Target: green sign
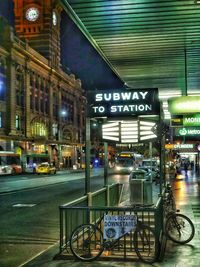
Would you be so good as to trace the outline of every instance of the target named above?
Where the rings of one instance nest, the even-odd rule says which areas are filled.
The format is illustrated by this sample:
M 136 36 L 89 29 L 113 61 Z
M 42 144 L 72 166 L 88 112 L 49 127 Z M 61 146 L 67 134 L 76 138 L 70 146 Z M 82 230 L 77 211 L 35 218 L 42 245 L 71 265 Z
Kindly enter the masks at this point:
M 187 115 L 184 115 L 183 118 L 183 125 L 186 126 L 200 126 L 200 114 L 197 114 L 193 115 L 189 115 L 191 116 Z
M 186 127 L 182 128 L 176 128 L 175 131 L 175 135 L 178 136 L 195 136 L 200 135 L 200 127 Z
M 200 96 L 181 96 L 183 97 L 178 97 L 169 99 L 168 102 L 168 108 L 170 113 L 173 114 L 183 114 L 196 113 L 200 113 Z

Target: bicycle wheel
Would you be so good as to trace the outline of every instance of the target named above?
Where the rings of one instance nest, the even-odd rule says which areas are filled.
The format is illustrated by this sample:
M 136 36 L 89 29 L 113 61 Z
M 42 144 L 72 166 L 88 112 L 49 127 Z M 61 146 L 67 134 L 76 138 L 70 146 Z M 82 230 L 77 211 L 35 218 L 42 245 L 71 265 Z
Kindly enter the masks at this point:
M 134 233 L 134 245 L 137 256 L 144 262 L 148 263 L 152 263 L 156 261 L 158 254 L 158 240 L 152 228 L 148 226 L 144 225 L 139 225 L 141 226 L 137 227 Z
M 103 236 L 102 232 L 99 228 L 92 224 L 85 224 L 78 226 L 72 233 L 70 240 L 70 248 L 71 250 L 73 255 L 78 259 L 84 261 L 91 261 L 99 257 L 103 251 L 104 250 L 103 243 Z
M 192 237 L 193 239 L 195 233 L 195 229 L 193 224 L 191 220 L 186 216 L 182 214 L 180 214 L 172 213 L 169 217 L 166 222 L 166 226 L 165 227 L 168 238 L 174 242 L 181 244 L 185 244 L 192 240 Z

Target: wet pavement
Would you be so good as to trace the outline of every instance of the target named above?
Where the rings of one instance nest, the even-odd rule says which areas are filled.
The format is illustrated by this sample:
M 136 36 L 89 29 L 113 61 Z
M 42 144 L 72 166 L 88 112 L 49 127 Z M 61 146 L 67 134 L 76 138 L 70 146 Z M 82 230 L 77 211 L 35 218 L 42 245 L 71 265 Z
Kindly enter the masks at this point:
M 59 259 L 55 259 L 55 255 L 58 254 L 59 248 L 59 244 L 57 244 L 34 259 L 23 266 L 28 267 L 60 267 L 64 266 L 79 267 L 89 267 L 87 266 L 98 267 L 110 266 L 117 267 L 130 267 L 134 266 L 139 267 L 150 266 L 154 266 L 161 267 L 159 266 L 174 267 L 200 267 L 200 184 L 198 184 L 198 177 L 194 172 L 189 171 L 187 175 L 183 172 L 174 179 L 174 176 L 172 179 L 168 178 L 173 186 L 174 194 L 176 198 L 176 204 L 178 209 L 180 209 L 180 213 L 187 215 L 193 222 L 195 226 L 195 235 L 193 239 L 188 244 L 184 245 L 179 245 L 167 240 L 167 248 L 164 260 L 161 262 L 157 262 L 151 265 L 142 263 L 138 261 L 131 261 L 127 262 L 121 261 L 104 261 L 100 260 L 92 262 L 82 262 L 74 260 Z

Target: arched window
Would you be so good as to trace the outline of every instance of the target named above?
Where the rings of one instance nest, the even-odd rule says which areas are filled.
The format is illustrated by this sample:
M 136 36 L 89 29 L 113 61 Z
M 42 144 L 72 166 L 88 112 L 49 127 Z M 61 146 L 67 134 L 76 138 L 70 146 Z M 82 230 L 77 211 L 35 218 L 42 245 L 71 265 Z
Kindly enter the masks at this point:
M 31 132 L 32 136 L 37 137 L 48 137 L 48 126 L 44 119 L 38 117 L 34 119 L 31 123 Z

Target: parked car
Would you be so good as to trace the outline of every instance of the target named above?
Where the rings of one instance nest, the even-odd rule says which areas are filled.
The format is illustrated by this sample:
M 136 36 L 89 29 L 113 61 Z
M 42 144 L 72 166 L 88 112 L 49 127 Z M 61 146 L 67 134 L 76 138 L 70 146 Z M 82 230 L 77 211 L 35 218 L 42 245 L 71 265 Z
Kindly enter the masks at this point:
M 54 165 L 47 162 L 43 162 L 45 163 L 42 163 L 37 166 L 36 167 L 36 173 L 39 174 L 56 174 L 56 167 Z
M 146 167 L 138 167 L 138 170 L 143 170 L 147 172 L 149 179 L 153 181 L 157 181 L 159 177 L 159 171 L 155 169 L 153 169 L 151 170 L 150 168 Z
M 85 169 L 86 165 L 87 164 L 83 163 L 81 165 L 81 169 Z M 93 167 L 93 164 L 91 162 L 90 164 L 90 169 L 94 168 Z
M 19 174 L 23 173 L 22 172 L 22 166 L 18 164 L 12 164 L 12 175 Z

